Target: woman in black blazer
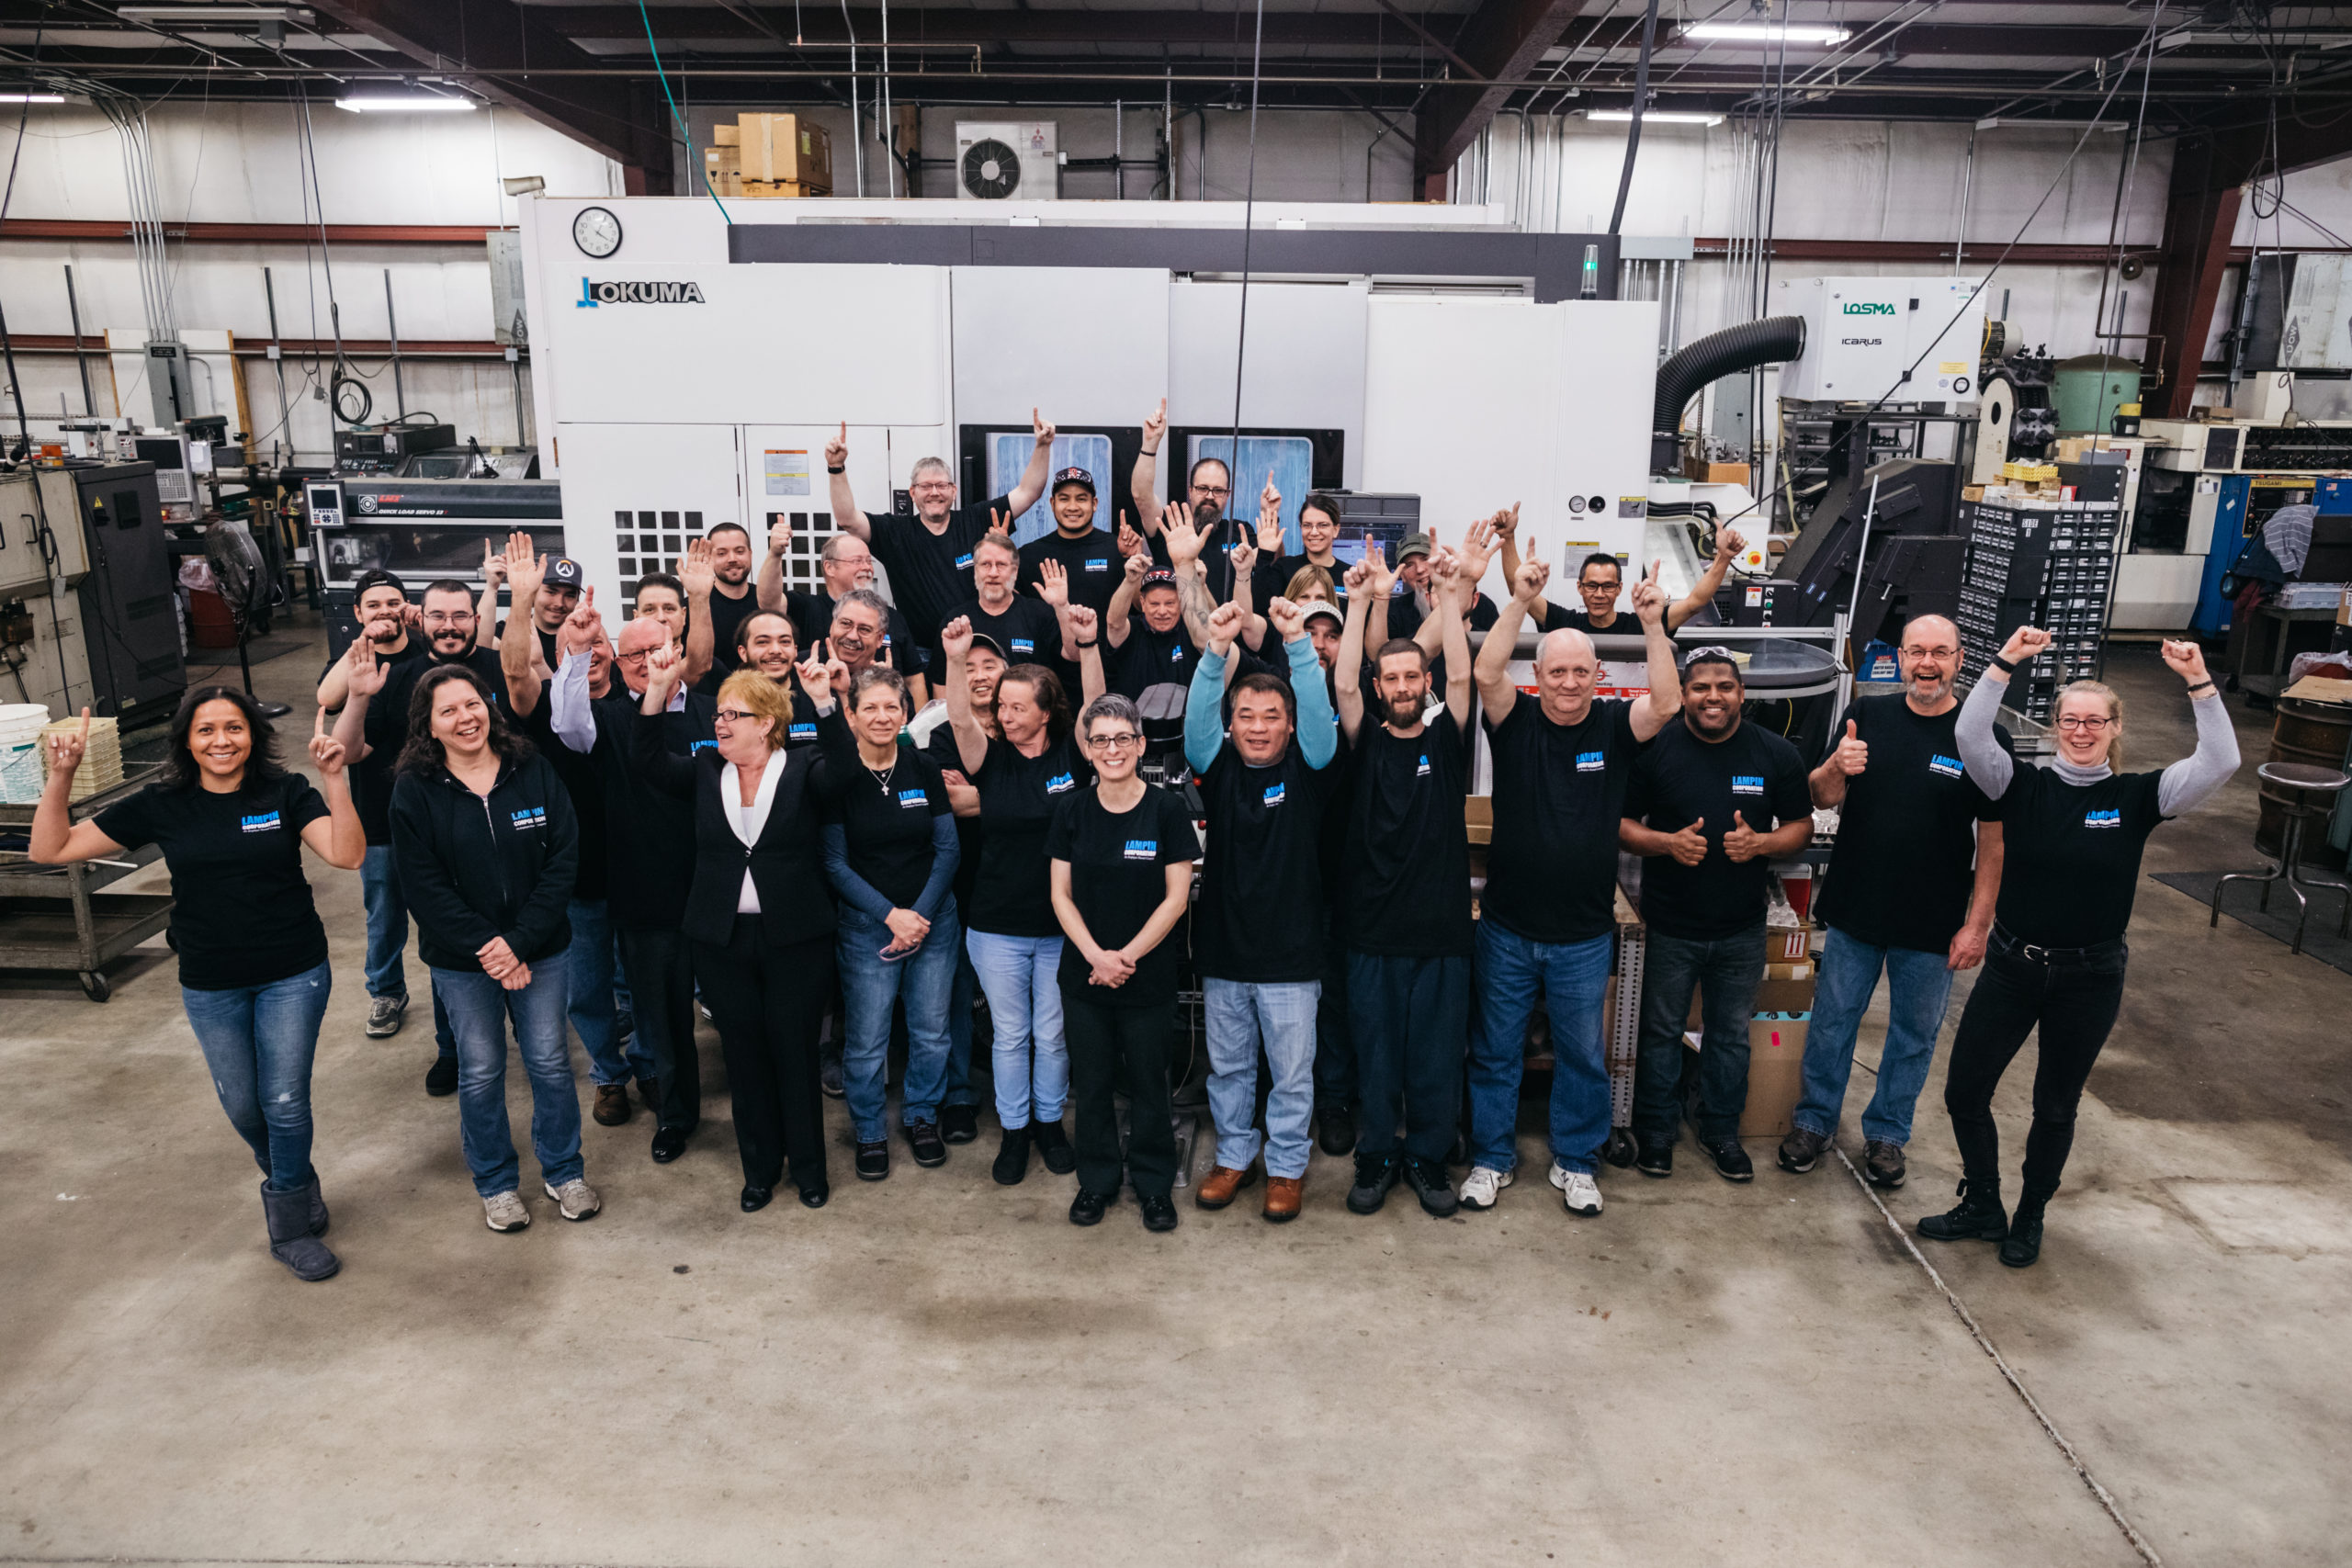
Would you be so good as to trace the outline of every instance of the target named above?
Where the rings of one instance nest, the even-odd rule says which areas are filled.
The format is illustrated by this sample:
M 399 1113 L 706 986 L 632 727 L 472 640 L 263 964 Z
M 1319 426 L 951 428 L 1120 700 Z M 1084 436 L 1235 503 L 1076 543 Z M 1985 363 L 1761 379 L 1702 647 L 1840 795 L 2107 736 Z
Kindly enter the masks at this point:
M 835 908 L 823 866 L 817 774 L 821 752 L 845 750 L 851 742 L 823 663 L 799 666 L 801 687 L 817 709 L 820 746 L 786 750 L 793 708 L 791 692 L 755 671 L 737 671 L 720 686 L 714 723 L 716 745 L 682 757 L 662 746 L 659 720 L 684 670 L 666 649 L 654 649 L 631 746 L 635 770 L 650 785 L 694 802 L 695 858 L 683 929 L 695 947 L 695 971 L 722 1041 L 745 1179 L 740 1204 L 746 1213 L 765 1207 L 787 1164 L 804 1206 L 820 1208 L 829 1197 L 819 1075 L 818 1028 L 832 987 Z

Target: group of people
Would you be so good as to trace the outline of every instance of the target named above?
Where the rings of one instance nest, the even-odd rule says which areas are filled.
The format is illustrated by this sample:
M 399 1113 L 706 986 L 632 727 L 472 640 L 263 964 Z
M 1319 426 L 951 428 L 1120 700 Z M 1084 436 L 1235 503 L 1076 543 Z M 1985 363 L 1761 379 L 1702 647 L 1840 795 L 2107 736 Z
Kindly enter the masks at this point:
M 1955 972 L 1985 964 L 1962 1020 L 1945 1093 L 1967 1170 L 1958 1208 L 1919 1223 L 1928 1236 L 1999 1240 L 2005 1262 L 2032 1262 L 2085 1079 L 2116 1015 L 2140 849 L 2155 824 L 2211 796 L 2236 765 L 2232 730 L 2193 643 L 2164 649 L 2191 687 L 2199 750 L 2161 773 L 2116 773 L 2122 712 L 2112 691 L 2079 681 L 2060 698 L 2054 766 L 2018 767 L 1993 726 L 2004 682 L 2049 640 L 2021 629 L 1962 704 L 1957 629 L 1922 615 L 1902 632 L 1903 694 L 1858 701 L 1820 764 L 1746 716 L 1743 656 L 1670 635 L 1703 609 L 1741 542 L 1724 528 L 1705 580 L 1680 602 L 1606 554 L 1578 563 L 1579 611 L 1552 603 L 1550 565 L 1518 547 L 1516 507 L 1472 523 L 1455 541 L 1347 542 L 1336 497 L 1307 497 L 1290 554 L 1271 476 L 1251 521 L 1230 514 L 1234 476 L 1215 457 L 1193 464 L 1181 502 L 1157 500 L 1164 404 L 1129 482 L 1135 517 L 1105 530 L 1093 474 L 1050 468 L 1051 424 L 1010 493 L 964 506 L 944 459 L 914 465 L 910 515 L 863 511 L 847 479 L 847 428 L 825 448 L 833 514 L 817 592 L 785 586 L 792 534 L 722 525 L 630 590 L 632 615 L 609 628 L 580 567 L 515 536 L 485 566 L 491 592 L 370 572 L 355 586 L 358 635 L 320 680 L 310 783 L 287 768 L 261 709 L 232 688 L 191 691 L 174 721 L 165 781 L 77 823 L 67 800 L 82 742 L 57 738 L 31 850 L 52 863 L 158 843 L 174 876 L 183 995 L 226 1111 L 256 1156 L 272 1253 L 304 1280 L 335 1271 L 311 1146 L 308 1083 L 331 976 L 298 844 L 362 877 L 370 1036 L 403 1026 L 408 921 L 430 974 L 437 1046 L 426 1089 L 457 1096 L 461 1143 L 490 1229 L 530 1223 L 503 1092 L 511 1028 L 532 1093 L 530 1137 L 545 1194 L 568 1221 L 594 1215 L 567 1032 L 582 1039 L 600 1124 L 652 1111 L 654 1162 L 687 1153 L 703 1108 L 695 1012 L 705 1010 L 723 1050 L 747 1213 L 788 1182 L 809 1209 L 830 1197 L 821 1039 L 830 1014 L 860 1179 L 891 1174 L 888 1061 L 904 1041 L 897 1137 L 922 1168 L 980 1136 L 974 1000 L 985 997 L 999 1184 L 1074 1174 L 1071 1222 L 1095 1224 L 1129 1188 L 1147 1228 L 1177 1225 L 1170 1077 L 1182 975 L 1199 980 L 1216 1152 L 1193 1201 L 1221 1210 L 1262 1179 L 1266 1220 L 1299 1214 L 1313 1146 L 1354 1159 L 1345 1206 L 1371 1214 L 1401 1181 L 1432 1216 L 1491 1208 L 1515 1179 L 1525 1043 L 1538 1006 L 1551 1043 L 1548 1179 L 1569 1213 L 1595 1216 L 1611 1119 L 1601 1010 L 1614 960 L 1621 849 L 1637 857 L 1646 947 L 1633 1128 L 1636 1170 L 1668 1178 L 1683 1120 L 1723 1178 L 1753 1179 L 1738 1134 L 1773 861 L 1805 850 L 1820 807 L 1842 816 L 1818 912 L 1829 931 L 1785 1171 L 1813 1170 L 1838 1127 L 1860 1019 L 1884 973 L 1891 1025 L 1863 1127 L 1868 1179 L 1894 1188 Z M 2002 1204 L 1992 1089 L 2034 1027 L 2043 1032 L 2022 1188 L 2013 1214 Z M 1594 632 L 1641 637 L 1647 693 L 1606 698 Z M 1476 889 L 1464 815 L 1480 729 L 1490 757 L 1492 841 Z M 1044 497 L 1054 531 L 1016 546 L 1009 524 Z M 1511 671 L 1523 629 L 1536 632 L 1532 691 Z M 1499 557 L 1500 603 L 1477 586 Z

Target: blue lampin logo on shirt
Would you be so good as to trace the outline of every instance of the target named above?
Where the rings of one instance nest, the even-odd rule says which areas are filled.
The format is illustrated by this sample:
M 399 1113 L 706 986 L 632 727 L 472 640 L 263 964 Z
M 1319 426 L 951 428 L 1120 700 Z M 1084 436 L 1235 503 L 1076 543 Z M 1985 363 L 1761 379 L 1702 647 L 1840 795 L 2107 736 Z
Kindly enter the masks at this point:
M 1046 788 L 1048 795 L 1065 792 L 1074 787 L 1073 775 L 1069 772 L 1048 778 Z
M 788 727 L 788 737 L 795 739 L 814 739 L 817 734 L 817 727 L 812 723 L 802 723 L 795 722 Z
M 546 826 L 547 820 L 544 807 L 526 807 L 510 813 L 510 825 L 516 830 L 526 830 Z
M 971 553 L 967 552 L 958 558 L 955 564 L 957 570 L 969 570 L 972 566 L 974 558 Z
M 1033 639 L 1016 637 L 1012 639 L 1011 647 L 1015 653 L 1030 653 L 1035 651 L 1035 643 Z
M 696 739 L 690 742 L 689 756 L 703 750 L 715 747 L 717 743 L 712 739 Z
M 1758 775 L 1734 775 L 1730 782 L 1731 792 L 1736 795 L 1762 795 L 1764 792 L 1764 779 Z
M 1082 563 L 1084 570 L 1091 572 L 1108 571 L 1110 562 L 1106 558 L 1089 558 Z
M 1424 753 L 1419 756 L 1417 766 L 1416 776 L 1424 776 L 1430 774 L 1430 767 L 1428 755 Z
M 1284 786 L 1279 783 L 1266 788 L 1263 796 L 1263 806 L 1273 807 L 1282 804 L 1285 797 Z
M 1157 856 L 1157 840 L 1125 840 L 1124 852 L 1125 858 L 1131 861 L 1154 861 Z
M 1185 651 L 1181 643 L 1172 647 L 1170 653 L 1171 662 L 1182 662 L 1185 656 Z
M 1579 752 L 1576 758 L 1576 772 L 1605 772 L 1605 754 L 1600 751 Z
M 897 797 L 898 802 L 902 808 L 911 808 L 923 807 L 928 804 L 928 797 L 922 789 L 917 788 L 899 791 Z
M 2121 814 L 2120 809 L 2091 810 L 2086 814 L 2085 827 L 2094 829 L 2109 829 L 2121 827 Z
M 275 811 L 265 813 L 241 816 L 242 830 L 248 833 L 278 830 L 282 825 L 279 812 Z
M 1939 754 L 1931 754 L 1929 767 L 1931 772 L 1941 775 L 1957 778 L 1963 776 L 1964 769 L 1962 762 L 1958 759 Z

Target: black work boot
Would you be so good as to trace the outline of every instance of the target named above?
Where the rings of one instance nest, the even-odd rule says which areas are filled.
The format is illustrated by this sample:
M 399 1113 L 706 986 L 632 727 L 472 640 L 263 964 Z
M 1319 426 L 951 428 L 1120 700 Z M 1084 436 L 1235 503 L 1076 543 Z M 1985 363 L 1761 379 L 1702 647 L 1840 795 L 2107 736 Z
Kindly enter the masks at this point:
M 2008 1234 L 2008 1223 L 2000 1199 L 1997 1182 L 1973 1183 L 1964 1178 L 1955 1190 L 1962 1201 L 1946 1213 L 1921 1218 L 1915 1226 L 1921 1235 L 1942 1242 L 1978 1239 L 1999 1242 Z
M 2021 1269 L 2033 1265 L 2038 1259 L 2042 1239 L 2045 1199 L 2030 1193 L 2023 1195 L 1999 1249 L 1999 1260 L 2006 1266 Z

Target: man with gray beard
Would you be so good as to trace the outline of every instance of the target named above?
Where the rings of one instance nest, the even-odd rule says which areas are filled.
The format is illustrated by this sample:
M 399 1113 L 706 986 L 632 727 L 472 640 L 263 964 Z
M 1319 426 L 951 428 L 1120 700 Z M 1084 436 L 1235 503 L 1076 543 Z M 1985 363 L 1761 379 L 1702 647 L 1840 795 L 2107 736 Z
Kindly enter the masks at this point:
M 1913 1110 L 1928 1074 L 1955 974 L 1983 962 L 2001 874 L 2002 840 L 1996 806 L 1964 773 L 1955 736 L 1960 637 L 1951 620 L 1925 615 L 1906 623 L 1898 652 L 1904 693 L 1860 699 L 1848 709 L 1843 738 L 1808 780 L 1815 807 L 1840 808 L 1840 824 L 1817 911 L 1828 930 L 1804 1051 L 1803 1096 L 1777 1158 L 1782 1169 L 1800 1175 L 1814 1168 L 1835 1134 L 1850 1071 L 1859 1025 L 1883 969 L 1889 984 L 1889 1021 L 1871 1099 L 1861 1118 L 1868 1179 L 1883 1189 L 1902 1186 Z

